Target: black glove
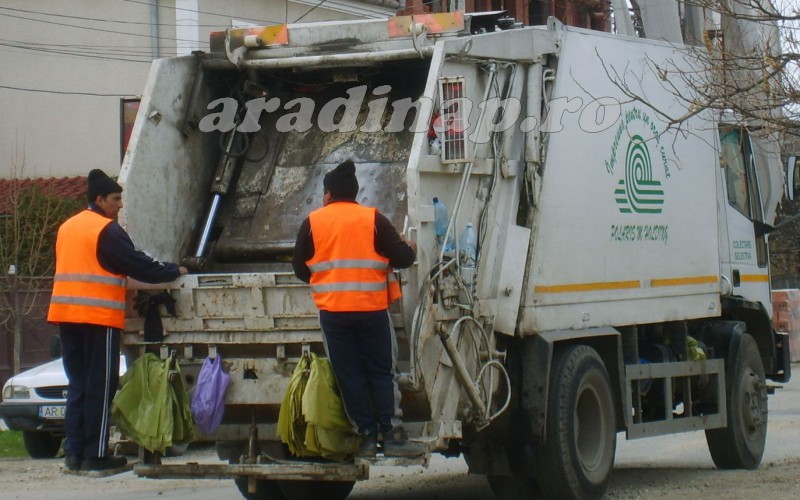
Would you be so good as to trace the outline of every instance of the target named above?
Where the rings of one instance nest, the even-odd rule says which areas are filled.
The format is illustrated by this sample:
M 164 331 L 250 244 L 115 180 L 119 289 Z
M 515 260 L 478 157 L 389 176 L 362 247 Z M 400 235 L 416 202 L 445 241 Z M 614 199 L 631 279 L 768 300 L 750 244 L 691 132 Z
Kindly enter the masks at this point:
M 153 295 L 140 292 L 134 297 L 134 307 L 139 315 L 145 318 L 144 325 L 144 340 L 147 342 L 161 342 L 164 337 L 159 305 L 164 305 L 167 313 L 174 317 L 176 314 L 175 299 L 166 291 Z

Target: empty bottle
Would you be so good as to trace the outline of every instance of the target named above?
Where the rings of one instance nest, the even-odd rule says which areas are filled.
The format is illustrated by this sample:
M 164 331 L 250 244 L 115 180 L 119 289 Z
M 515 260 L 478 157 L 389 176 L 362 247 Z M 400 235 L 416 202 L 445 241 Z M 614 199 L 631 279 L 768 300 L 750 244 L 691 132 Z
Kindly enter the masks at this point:
M 449 216 L 447 207 L 440 201 L 438 197 L 433 197 L 435 230 L 436 238 L 440 245 L 444 245 L 446 251 L 452 251 L 454 247 L 454 240 L 452 232 L 446 237 L 447 230 L 449 222 Z
M 461 267 L 475 268 L 476 264 L 476 256 L 477 238 L 472 223 L 470 222 L 461 234 L 459 240 L 459 245 L 461 257 Z

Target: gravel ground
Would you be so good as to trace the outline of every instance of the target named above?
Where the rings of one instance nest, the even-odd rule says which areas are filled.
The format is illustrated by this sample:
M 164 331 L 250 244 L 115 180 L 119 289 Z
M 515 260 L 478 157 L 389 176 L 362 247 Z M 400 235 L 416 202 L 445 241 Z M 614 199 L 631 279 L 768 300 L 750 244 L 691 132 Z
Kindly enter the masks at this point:
M 770 399 L 770 421 L 765 455 L 760 468 L 754 471 L 723 471 L 714 469 L 702 432 L 697 432 L 630 441 L 619 435 L 615 467 L 606 499 L 680 499 L 717 497 L 721 500 L 763 500 L 800 498 L 800 374 L 796 376 Z M 131 472 L 104 478 L 89 478 L 61 474 L 62 460 L 0 459 L 0 498 L 33 500 L 72 499 L 153 499 L 232 500 L 242 498 L 231 480 L 153 480 L 138 478 Z M 463 460 L 433 456 L 430 468 L 372 467 L 369 480 L 357 483 L 349 498 L 356 500 L 479 500 L 492 498 L 491 490 L 483 476 L 469 476 Z M 206 462 L 217 460 L 214 450 L 192 450 L 185 456 L 170 460 Z M 796 374 L 800 373 L 800 366 L 794 365 Z
M 727 500 L 778 499 L 797 498 L 800 493 L 800 457 L 765 463 L 756 471 L 716 471 L 710 463 L 701 468 L 682 466 L 643 466 L 624 465 L 616 467 L 606 499 L 648 499 L 652 498 L 682 500 L 713 495 Z M 106 478 L 89 478 L 61 474 L 61 460 L 33 460 L 1 459 L 0 464 L 0 490 L 4 499 L 106 499 L 112 491 L 114 499 L 181 498 L 226 500 L 242 498 L 231 481 L 220 480 L 151 480 L 138 478 L 130 472 Z M 355 500 L 430 500 L 474 500 L 492 498 L 491 492 L 483 477 L 467 475 L 464 460 L 435 458 L 427 471 L 418 467 L 405 469 L 376 467 L 372 469 L 370 480 L 358 483 L 350 497 Z

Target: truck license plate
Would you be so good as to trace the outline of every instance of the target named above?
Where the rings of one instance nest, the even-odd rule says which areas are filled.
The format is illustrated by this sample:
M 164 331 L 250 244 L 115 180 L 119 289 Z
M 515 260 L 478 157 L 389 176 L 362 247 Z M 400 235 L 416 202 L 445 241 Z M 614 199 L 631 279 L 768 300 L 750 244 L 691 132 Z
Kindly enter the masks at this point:
M 39 406 L 39 417 L 46 419 L 65 419 L 65 405 L 54 405 L 50 406 Z

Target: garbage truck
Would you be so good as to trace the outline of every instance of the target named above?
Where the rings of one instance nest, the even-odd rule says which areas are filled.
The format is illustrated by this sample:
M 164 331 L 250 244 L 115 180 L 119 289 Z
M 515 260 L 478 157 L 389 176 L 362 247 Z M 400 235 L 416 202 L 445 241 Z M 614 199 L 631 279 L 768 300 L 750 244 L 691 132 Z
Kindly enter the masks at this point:
M 464 456 L 472 474 L 484 474 L 497 498 L 598 498 L 605 493 L 614 464 L 617 433 L 632 439 L 703 430 L 713 462 L 721 469 L 758 467 L 764 453 L 769 394 L 791 375 L 787 340 L 771 328 L 768 234 L 783 185 L 779 148 L 761 128 L 741 126 L 724 113 L 692 108 L 693 87 L 685 77 L 703 69 L 680 45 L 564 26 L 556 20 L 529 28 L 498 13 L 449 13 L 235 29 L 212 34 L 209 52 L 154 61 L 119 178 L 126 198 L 120 220 L 136 243 L 161 259 L 186 262 L 192 272 L 167 285 L 129 284 L 130 303 L 122 342 L 129 364 L 146 352 L 176 360 L 190 394 L 204 359 L 220 356 L 230 377 L 221 425 L 197 438 L 216 443 L 218 463 L 183 463 L 147 455 L 134 471 L 145 478 L 231 478 L 246 498 L 346 498 L 356 481 L 368 479 L 371 466 L 427 466 L 431 455 Z M 354 161 L 360 185 L 357 203 L 378 208 L 418 249 L 415 264 L 397 274 L 404 296 L 390 308 L 397 344 L 397 377 L 404 430 L 428 451 L 421 457 L 327 460 L 294 457 L 276 435 L 276 422 L 294 368 L 306 353 L 326 354 L 310 288 L 292 273 L 291 256 L 300 222 L 322 204 L 324 174 L 343 160 Z M 174 300 L 175 315 L 159 310 L 163 334 L 150 338 L 133 304 L 164 291 Z M 474 259 L 458 243 L 468 223 L 474 233 Z

